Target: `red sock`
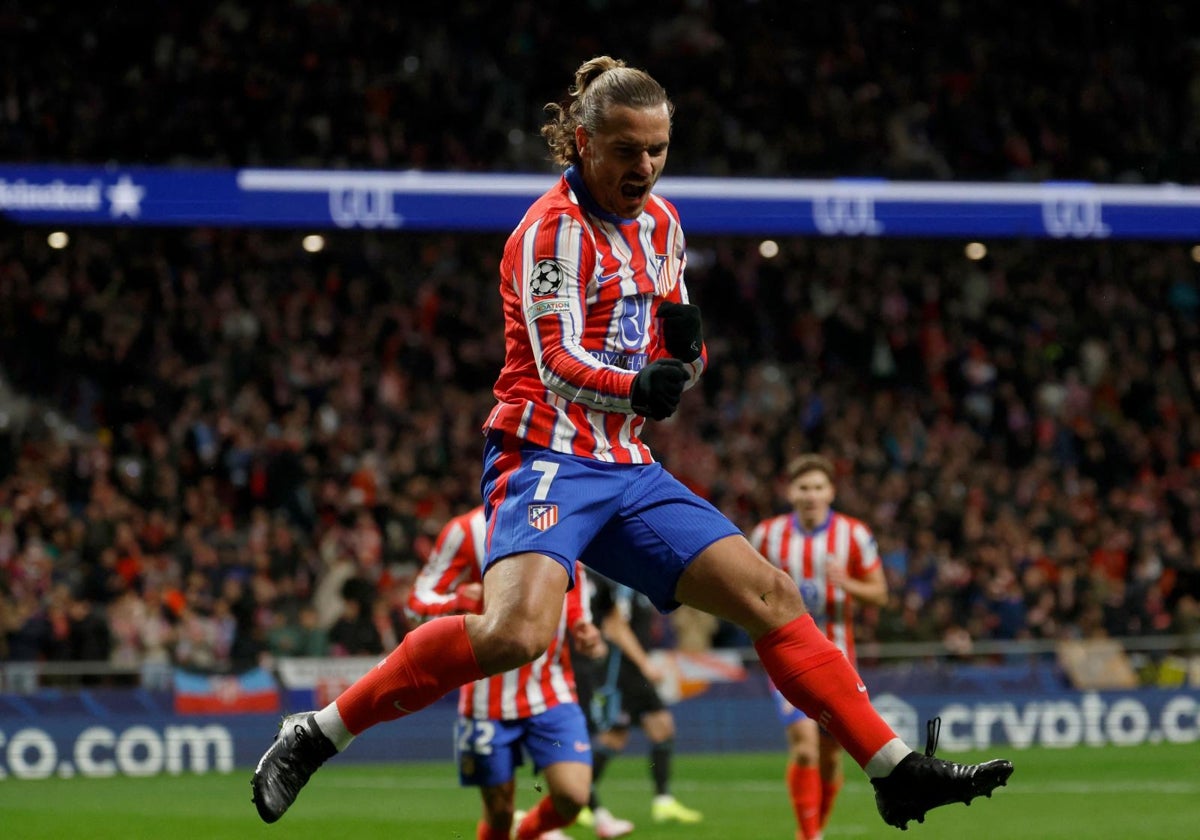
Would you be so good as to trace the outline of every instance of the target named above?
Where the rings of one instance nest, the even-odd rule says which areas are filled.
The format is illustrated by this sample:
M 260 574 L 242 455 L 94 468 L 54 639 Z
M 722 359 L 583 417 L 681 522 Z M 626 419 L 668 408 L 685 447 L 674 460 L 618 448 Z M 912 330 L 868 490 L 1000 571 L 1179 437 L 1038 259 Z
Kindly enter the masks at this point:
M 535 840 L 543 833 L 567 826 L 570 822 L 557 812 L 550 797 L 546 795 L 525 817 L 518 827 L 516 837 L 520 840 Z
M 800 766 L 793 762 L 789 762 L 787 768 L 787 783 L 799 830 L 798 837 L 804 840 L 812 840 L 820 835 L 821 781 L 818 768 L 810 766 Z
M 509 840 L 511 835 L 509 831 L 492 828 L 485 821 L 480 820 L 477 826 L 476 840 Z
M 830 732 L 863 769 L 883 746 L 898 737 L 874 709 L 859 676 L 843 654 L 817 628 L 811 617 L 805 614 L 761 637 L 755 644 L 760 659 L 774 684 L 789 701 Z
M 828 821 L 830 815 L 832 811 L 834 803 L 842 786 L 842 779 L 840 778 L 830 781 L 823 780 L 821 788 L 820 827 L 823 830 Z
M 465 629 L 465 615 L 435 619 L 412 630 L 387 658 L 343 692 L 336 700 L 338 710 L 348 730 L 356 736 L 372 725 L 418 711 L 455 688 L 485 676 L 479 667 Z

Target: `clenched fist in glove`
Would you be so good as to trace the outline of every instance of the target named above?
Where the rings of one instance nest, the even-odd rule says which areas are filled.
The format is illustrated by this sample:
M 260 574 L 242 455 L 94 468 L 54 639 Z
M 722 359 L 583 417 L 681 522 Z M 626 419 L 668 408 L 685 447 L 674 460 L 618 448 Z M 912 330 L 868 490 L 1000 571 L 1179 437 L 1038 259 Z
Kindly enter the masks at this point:
M 660 319 L 664 346 L 670 355 L 686 363 L 694 362 L 701 354 L 703 343 L 701 316 L 699 306 L 665 301 L 659 305 L 656 316 Z
M 668 418 L 675 412 L 686 384 L 690 377 L 690 372 L 679 359 L 659 359 L 645 366 L 634 378 L 630 397 L 632 408 L 637 414 L 659 420 Z

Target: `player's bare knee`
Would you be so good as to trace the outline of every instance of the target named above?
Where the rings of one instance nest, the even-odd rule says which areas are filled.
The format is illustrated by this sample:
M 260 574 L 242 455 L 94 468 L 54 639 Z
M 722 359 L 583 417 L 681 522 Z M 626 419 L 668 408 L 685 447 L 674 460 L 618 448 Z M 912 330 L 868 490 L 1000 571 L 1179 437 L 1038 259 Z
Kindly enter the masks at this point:
M 650 741 L 654 743 L 661 743 L 674 737 L 675 733 L 674 719 L 670 712 L 666 709 L 650 713 L 643 716 L 641 723 L 643 730 Z
M 590 785 L 577 786 L 573 785 L 556 791 L 551 794 L 552 802 L 557 813 L 567 819 L 573 821 L 587 804 L 590 796 Z
M 549 637 L 538 626 L 517 624 L 504 627 L 495 641 L 496 654 L 505 665 L 504 670 L 510 670 L 532 662 L 545 652 L 549 643 Z
M 518 668 L 538 658 L 548 647 L 552 635 L 536 623 L 493 615 L 476 616 L 477 621 L 468 625 L 468 631 L 477 662 L 485 673 L 494 674 Z
M 787 573 L 773 568 L 772 573 L 766 583 L 759 599 L 763 607 L 763 615 L 772 626 L 780 626 L 805 612 L 804 602 L 795 583 Z

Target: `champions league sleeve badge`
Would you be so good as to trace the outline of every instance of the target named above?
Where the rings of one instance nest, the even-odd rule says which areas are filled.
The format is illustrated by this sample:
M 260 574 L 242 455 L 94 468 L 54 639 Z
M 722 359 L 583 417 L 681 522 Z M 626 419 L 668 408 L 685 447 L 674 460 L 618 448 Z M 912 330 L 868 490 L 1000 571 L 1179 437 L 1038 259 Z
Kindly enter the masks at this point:
M 556 260 L 545 259 L 540 261 L 535 265 L 530 273 L 528 285 L 533 297 L 543 297 L 556 294 L 563 285 L 565 272 L 560 264 Z

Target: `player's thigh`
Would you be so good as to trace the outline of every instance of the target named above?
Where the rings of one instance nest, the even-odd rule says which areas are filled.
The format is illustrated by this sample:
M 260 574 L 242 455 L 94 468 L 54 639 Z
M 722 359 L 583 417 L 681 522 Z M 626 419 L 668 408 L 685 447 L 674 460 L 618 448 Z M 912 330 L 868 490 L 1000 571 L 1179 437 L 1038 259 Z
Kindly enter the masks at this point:
M 492 567 L 484 579 L 484 613 L 467 616 L 467 631 L 479 666 L 485 673 L 492 674 L 518 667 L 537 658 L 546 649 L 557 633 L 563 606 L 563 596 L 569 584 L 567 573 L 555 559 L 537 554 L 523 554 L 504 558 Z
M 676 589 L 676 597 L 679 601 L 739 625 L 755 640 L 803 614 L 805 610 L 799 591 L 791 577 L 771 564 L 757 552 L 741 534 L 735 534 L 712 543 L 695 558 L 680 577 Z
M 655 744 L 661 743 L 674 737 L 676 733 L 674 717 L 668 709 L 663 708 L 658 710 L 644 713 L 640 720 L 642 730 L 649 741 Z

